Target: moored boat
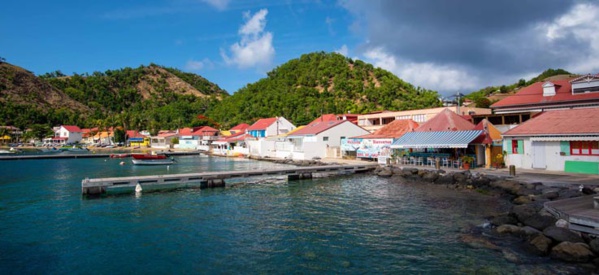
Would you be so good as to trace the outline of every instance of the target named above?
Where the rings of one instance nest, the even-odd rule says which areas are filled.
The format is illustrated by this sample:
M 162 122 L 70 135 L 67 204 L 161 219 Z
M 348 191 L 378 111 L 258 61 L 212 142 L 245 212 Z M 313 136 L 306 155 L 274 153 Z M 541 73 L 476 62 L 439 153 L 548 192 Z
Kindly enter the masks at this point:
M 169 158 L 165 155 L 149 154 L 134 154 L 130 155 L 135 159 L 140 160 L 156 160 L 165 159 Z
M 126 158 L 131 156 L 131 154 L 127 153 L 121 153 L 119 154 L 110 154 L 110 158 Z
M 176 161 L 172 158 L 154 159 L 137 159 L 133 158 L 131 162 L 135 165 L 169 165 L 174 163 Z

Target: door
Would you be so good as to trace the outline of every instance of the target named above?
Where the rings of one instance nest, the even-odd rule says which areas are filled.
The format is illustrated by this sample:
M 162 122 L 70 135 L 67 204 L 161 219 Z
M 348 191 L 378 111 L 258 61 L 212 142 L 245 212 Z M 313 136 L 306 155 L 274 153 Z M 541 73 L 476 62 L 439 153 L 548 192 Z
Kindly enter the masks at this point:
M 533 153 L 532 160 L 533 158 L 532 168 L 542 169 L 546 169 L 545 148 L 545 142 L 533 141 L 532 144 L 533 149 Z

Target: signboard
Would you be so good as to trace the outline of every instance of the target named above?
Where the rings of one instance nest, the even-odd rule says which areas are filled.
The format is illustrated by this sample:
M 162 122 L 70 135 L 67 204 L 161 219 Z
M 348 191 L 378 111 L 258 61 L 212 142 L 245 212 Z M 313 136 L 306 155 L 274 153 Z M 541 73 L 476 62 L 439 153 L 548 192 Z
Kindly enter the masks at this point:
M 344 151 L 356 151 L 356 156 L 359 158 L 378 158 L 380 154 L 380 156 L 390 156 L 391 152 L 390 146 L 393 142 L 393 138 L 375 139 L 354 139 L 351 138 L 347 139 L 341 139 L 341 149 Z

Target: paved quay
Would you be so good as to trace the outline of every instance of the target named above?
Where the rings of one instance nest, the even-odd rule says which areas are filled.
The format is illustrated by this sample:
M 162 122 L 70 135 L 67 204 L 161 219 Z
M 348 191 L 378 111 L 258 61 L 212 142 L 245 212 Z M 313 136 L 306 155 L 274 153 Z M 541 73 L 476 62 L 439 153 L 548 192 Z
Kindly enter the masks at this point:
M 497 169 L 493 168 L 476 168 L 469 170 L 473 173 L 481 173 L 529 183 L 540 182 L 545 186 L 578 188 L 581 185 L 599 187 L 599 175 L 598 175 L 558 172 L 532 169 L 516 169 L 516 176 L 510 176 L 508 168 Z M 349 164 L 366 163 L 376 163 L 372 161 L 326 158 L 321 161 L 328 163 L 345 163 Z M 428 166 L 400 165 L 402 164 L 393 166 L 431 169 L 435 168 Z M 442 167 L 443 170 L 456 172 L 459 171 L 464 171 L 459 169 Z

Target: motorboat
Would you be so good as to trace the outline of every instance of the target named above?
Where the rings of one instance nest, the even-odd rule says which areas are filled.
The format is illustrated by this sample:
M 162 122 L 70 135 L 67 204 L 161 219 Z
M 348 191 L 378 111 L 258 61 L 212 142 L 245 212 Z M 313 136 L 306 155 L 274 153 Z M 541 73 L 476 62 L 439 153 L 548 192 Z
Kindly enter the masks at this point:
M 166 155 L 150 154 L 132 154 L 132 160 L 133 164 L 138 165 L 169 165 L 174 163 L 175 162 L 174 158 L 170 157 Z
M 131 154 L 129 153 L 120 153 L 116 154 L 110 154 L 109 157 L 112 158 L 124 158 L 131 157 Z

